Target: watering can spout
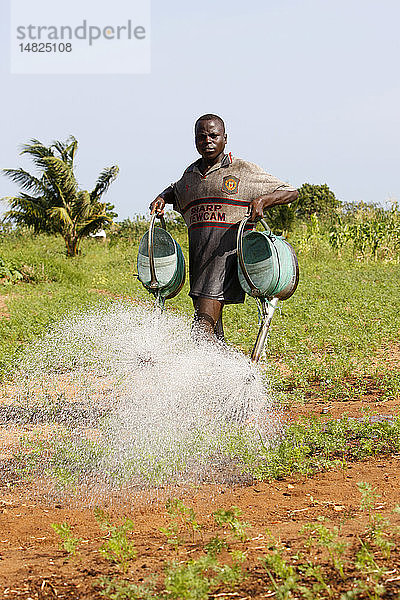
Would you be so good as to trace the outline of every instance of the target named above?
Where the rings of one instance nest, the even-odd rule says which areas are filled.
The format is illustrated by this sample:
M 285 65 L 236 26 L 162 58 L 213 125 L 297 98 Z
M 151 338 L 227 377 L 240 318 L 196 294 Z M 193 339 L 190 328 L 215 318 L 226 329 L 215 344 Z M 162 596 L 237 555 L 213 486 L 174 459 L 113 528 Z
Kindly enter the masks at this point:
M 243 290 L 258 301 L 260 305 L 260 326 L 256 341 L 251 356 L 252 362 L 257 362 L 260 358 L 265 343 L 272 318 L 278 301 L 287 299 L 295 292 L 298 283 L 299 275 L 297 258 L 291 245 L 281 237 L 275 236 L 270 229 L 264 219 L 259 220 L 266 231 L 260 232 L 254 230 L 245 232 L 246 226 L 251 219 L 248 214 L 239 224 L 237 240 L 238 276 Z
M 268 335 L 269 329 L 275 309 L 279 301 L 279 299 L 275 297 L 269 302 L 265 300 L 261 302 L 262 308 L 262 313 L 261 322 L 256 341 L 252 350 L 251 357 L 251 361 L 257 363 L 260 358 Z

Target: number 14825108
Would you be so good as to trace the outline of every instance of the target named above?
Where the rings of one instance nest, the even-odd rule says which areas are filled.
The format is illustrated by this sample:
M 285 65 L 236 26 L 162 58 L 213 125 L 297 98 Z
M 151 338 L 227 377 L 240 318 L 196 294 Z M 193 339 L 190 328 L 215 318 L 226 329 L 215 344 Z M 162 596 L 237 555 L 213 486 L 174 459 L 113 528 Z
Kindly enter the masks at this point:
M 38 43 L 34 42 L 34 43 L 19 44 L 20 51 L 23 52 L 46 53 L 51 52 L 72 52 L 72 43 L 57 42 L 59 43 L 43 43 L 45 42 Z

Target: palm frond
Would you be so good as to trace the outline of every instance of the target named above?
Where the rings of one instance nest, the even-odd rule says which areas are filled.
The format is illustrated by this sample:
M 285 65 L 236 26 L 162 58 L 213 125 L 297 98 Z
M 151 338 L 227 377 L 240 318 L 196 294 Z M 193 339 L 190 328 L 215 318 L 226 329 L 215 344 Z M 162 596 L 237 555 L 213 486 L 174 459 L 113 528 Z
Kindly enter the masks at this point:
M 37 139 L 33 138 L 29 143 L 22 146 L 21 154 L 29 154 L 32 158 L 34 164 L 40 168 L 43 166 L 42 160 L 46 157 L 54 156 L 51 147 L 47 147 Z
M 49 216 L 53 221 L 55 226 L 57 226 L 59 231 L 62 232 L 67 230 L 71 230 L 73 228 L 74 224 L 67 210 L 63 207 L 50 207 L 47 212 Z
M 95 187 L 90 194 L 91 200 L 94 201 L 94 200 L 98 201 L 101 197 L 108 189 L 111 184 L 116 178 L 119 172 L 119 167 L 115 165 L 108 168 L 105 168 L 100 174 L 97 180 Z
M 101 214 L 103 215 L 98 215 L 89 220 L 82 226 L 78 228 L 77 235 L 80 237 L 84 237 L 100 229 L 105 225 L 113 221 L 107 214 Z
M 76 196 L 76 200 L 71 208 L 71 213 L 73 217 L 74 221 L 80 220 L 85 221 L 92 215 L 97 211 L 97 213 L 99 212 L 98 207 L 91 203 L 90 195 L 88 191 L 84 190 L 78 192 Z M 100 212 L 104 212 L 102 209 Z
M 13 208 L 17 208 L 26 209 L 26 207 L 34 206 L 35 207 L 42 207 L 44 211 L 49 207 L 47 199 L 45 196 L 33 196 L 23 193 L 18 196 L 12 197 L 8 197 L 4 198 L 9 204 Z
M 21 168 L 19 169 L 9 169 L 5 168 L 7 169 L 3 169 L 3 173 L 8 177 L 15 183 L 21 186 L 22 189 L 29 191 L 33 191 L 37 193 L 42 193 L 45 191 L 44 188 L 43 181 L 37 178 Z
M 71 135 L 66 141 L 67 142 L 62 142 L 57 140 L 52 143 L 51 147 L 56 149 L 64 162 L 66 162 L 72 166 L 74 158 L 78 145 L 78 143 L 75 137 Z
M 23 225 L 32 226 L 36 232 L 43 231 L 52 231 L 52 227 L 48 220 L 46 199 L 42 197 L 33 197 L 23 194 L 18 197 L 12 197 L 6 198 L 11 208 L 5 214 L 5 219 L 9 221 L 12 220 L 18 225 Z
M 113 206 L 99 203 L 101 196 L 106 192 L 118 173 L 118 166 L 113 166 L 102 171 L 92 192 L 80 190 L 74 174 L 74 158 L 79 144 L 75 137 L 71 136 L 65 141 L 55 141 L 48 148 L 39 140 L 34 138 L 22 147 L 21 154 L 29 155 L 40 172 L 40 176 L 35 176 L 22 169 L 4 169 L 4 174 L 21 187 L 20 195 L 5 199 L 9 205 L 7 218 L 19 224 L 31 225 L 38 231 L 59 232 L 66 239 L 75 239 L 77 229 L 82 237 L 112 221 L 112 215 L 107 214 L 107 206 L 113 208 Z
M 58 157 L 48 157 L 43 160 L 46 166 L 46 175 L 51 182 L 57 187 L 61 196 L 67 204 L 73 202 L 75 199 L 78 188 L 78 185 L 71 167 Z
M 70 139 L 70 143 L 66 150 L 67 152 L 68 157 L 71 164 L 72 166 L 74 159 L 75 155 L 78 148 L 78 142 L 74 136 L 70 136 L 69 141 Z

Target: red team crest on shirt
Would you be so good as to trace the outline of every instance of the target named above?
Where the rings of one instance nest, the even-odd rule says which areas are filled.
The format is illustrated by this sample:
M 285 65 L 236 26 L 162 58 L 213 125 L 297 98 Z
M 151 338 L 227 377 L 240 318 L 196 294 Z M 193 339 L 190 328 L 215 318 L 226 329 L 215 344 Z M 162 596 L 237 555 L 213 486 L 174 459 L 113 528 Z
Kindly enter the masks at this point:
M 223 191 L 228 194 L 236 194 L 238 191 L 238 187 L 240 179 L 232 175 L 230 175 L 223 178 L 222 191 Z

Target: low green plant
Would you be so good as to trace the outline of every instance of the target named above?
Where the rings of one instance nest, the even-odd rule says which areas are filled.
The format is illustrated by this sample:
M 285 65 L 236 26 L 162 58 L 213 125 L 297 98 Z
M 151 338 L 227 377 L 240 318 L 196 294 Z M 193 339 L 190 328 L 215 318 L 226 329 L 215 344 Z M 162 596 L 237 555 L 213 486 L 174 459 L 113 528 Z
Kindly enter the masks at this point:
M 216 534 L 209 542 L 205 544 L 204 548 L 207 553 L 213 556 L 220 554 L 224 550 L 228 549 L 229 545 L 225 538 L 221 538 Z
M 347 548 L 347 544 L 339 538 L 339 529 L 335 526 L 331 529 L 330 529 L 320 522 L 317 522 L 308 524 L 302 528 L 301 533 L 308 532 L 309 536 L 307 543 L 308 547 L 315 546 L 326 549 L 334 567 L 343 579 L 345 578 L 343 556 Z
M 221 509 L 213 513 L 214 518 L 217 524 L 222 527 L 228 526 L 231 531 L 236 538 L 241 541 L 245 541 L 247 538 L 246 530 L 249 526 L 249 523 L 240 521 L 239 518 L 241 516 L 242 512 L 240 508 L 236 506 L 232 506 L 229 510 Z
M 179 545 L 183 542 L 183 538 L 179 534 L 179 524 L 175 521 L 171 521 L 164 527 L 160 527 L 160 532 L 166 535 L 167 539 L 167 543 L 172 545 L 177 552 Z
M 359 460 L 375 454 L 390 454 L 400 449 L 400 418 L 396 417 L 390 420 L 374 421 L 367 416 L 363 419 L 344 417 L 324 422 L 317 418 L 312 418 L 287 426 L 279 443 L 272 446 L 266 446 L 261 439 L 259 449 L 250 451 L 250 447 L 243 444 L 242 436 L 236 432 L 226 436 L 225 442 L 225 452 L 235 458 L 240 457 L 244 471 L 250 473 L 255 479 L 264 480 L 286 477 L 296 472 L 307 475 L 334 467 L 346 468 L 346 461 Z
M 222 584 L 233 586 L 241 582 L 243 578 L 242 564 L 245 558 L 243 553 L 239 552 L 231 552 L 232 565 L 222 564 L 217 560 L 216 556 L 209 553 L 197 559 L 190 560 L 182 564 L 175 561 L 167 566 L 164 584 L 167 597 L 176 600 L 207 600 L 212 592 Z
M 154 592 L 154 582 L 150 582 L 138 585 L 125 580 L 113 579 L 106 577 L 100 577 L 94 585 L 101 587 L 99 594 L 111 600 L 155 600 L 162 599 Z
M 268 532 L 269 540 L 268 553 L 260 559 L 267 573 L 272 586 L 271 590 L 279 600 L 293 600 L 298 599 L 309 600 L 337 598 L 337 591 L 341 589 L 340 600 L 378 600 L 391 595 L 385 581 L 390 572 L 384 562 L 390 560 L 390 551 L 394 545 L 392 535 L 397 531 L 391 527 L 386 519 L 378 518 L 373 513 L 378 495 L 377 490 L 367 483 L 362 482 L 357 485 L 362 495 L 361 509 L 372 514 L 367 528 L 357 539 L 356 545 L 351 547 L 341 537 L 339 528 L 330 525 L 321 517 L 315 522 L 306 524 L 300 533 L 309 533 L 304 545 L 304 549 L 291 556 L 288 548 Z
M 118 566 L 123 573 L 126 573 L 130 562 L 136 558 L 137 554 L 135 547 L 132 541 L 128 539 L 128 534 L 134 531 L 134 525 L 131 519 L 127 519 L 120 525 L 113 524 L 109 515 L 103 509 L 96 508 L 94 513 L 97 521 L 101 528 L 107 532 L 108 539 L 102 545 L 99 550 L 102 556 L 108 560 L 118 565 Z
M 387 532 L 390 526 L 390 522 L 379 513 L 374 510 L 376 501 L 380 498 L 380 496 L 376 489 L 366 482 L 358 482 L 357 486 L 361 494 L 361 510 L 368 512 L 369 520 L 369 527 L 366 532 L 367 539 L 378 547 L 382 553 L 386 558 L 390 558 L 391 551 L 395 545 L 389 538 Z
M 2 258 L 0 256 L 0 281 L 2 285 L 11 285 L 15 283 L 24 279 L 24 277 L 19 267 L 12 262 L 7 262 Z
M 141 585 L 137 585 L 124 580 L 112 579 L 106 577 L 100 578 L 96 583 L 102 587 L 100 594 L 112 600 L 165 600 L 169 599 L 178 600 L 206 600 L 222 585 L 232 587 L 238 585 L 243 579 L 244 575 L 242 565 L 245 559 L 245 554 L 237 550 L 230 552 L 231 564 L 223 563 L 217 560 L 216 556 L 210 553 L 202 555 L 198 558 L 183 562 L 173 561 L 165 566 L 165 576 L 163 580 L 163 588 L 162 592 L 156 592 L 156 584 L 154 580 Z
M 295 569 L 292 565 L 288 564 L 283 555 L 278 543 L 275 543 L 272 547 L 270 553 L 266 555 L 262 558 L 263 565 L 266 570 L 274 591 L 278 600 L 287 600 L 293 597 L 293 593 L 299 585 L 298 580 L 299 579 Z
M 343 600 L 379 600 L 394 593 L 393 588 L 387 586 L 389 572 L 387 567 L 390 556 L 384 553 L 371 534 L 373 520 L 351 547 L 343 538 L 339 529 L 320 516 L 315 522 L 307 524 L 301 532 L 308 534 L 302 548 L 293 553 L 290 544 L 286 545 L 268 533 L 268 551 L 259 559 L 267 575 L 265 592 L 280 600 L 326 600 L 339 598 Z M 228 539 L 217 534 L 198 550 L 199 556 L 184 561 L 181 556 L 187 551 L 185 547 L 180 549 L 180 557 L 165 564 L 164 575 L 140 585 L 125 580 L 102 578 L 98 581 L 102 595 L 114 600 L 206 600 L 224 595 L 235 595 L 240 593 L 231 590 L 240 585 L 246 576 L 244 568 L 245 553 L 231 549 Z M 234 541 L 243 539 L 243 523 L 238 524 L 240 514 L 234 506 L 227 510 L 216 511 L 216 523 L 223 528 L 229 527 L 233 534 Z M 361 503 L 364 511 L 376 511 L 375 502 L 378 494 L 370 485 L 362 483 L 359 487 L 362 494 Z M 168 504 L 169 514 L 176 515 L 181 504 L 174 499 Z M 387 531 L 387 536 L 391 538 L 398 530 L 392 529 Z
M 369 545 L 359 538 L 360 548 L 357 553 L 355 559 L 355 565 L 361 576 L 356 582 L 357 587 L 361 592 L 365 592 L 370 600 L 377 600 L 384 595 L 386 591 L 385 587 L 381 581 L 382 577 L 387 573 L 387 569 L 383 566 L 379 565 L 376 560 L 372 549 Z
M 306 559 L 304 563 L 298 566 L 299 571 L 307 578 L 311 580 L 307 586 L 300 586 L 303 597 L 307 600 L 311 598 L 320 598 L 322 593 L 325 593 L 328 597 L 332 597 L 333 590 L 327 579 L 324 576 L 323 570 L 322 566 L 314 563 L 309 559 Z
M 56 486 L 59 490 L 67 490 L 73 495 L 77 494 L 78 488 L 78 478 L 77 474 L 73 472 L 71 468 L 61 466 L 57 466 L 47 472 L 54 479 Z
M 375 488 L 371 488 L 373 487 L 367 482 L 358 482 L 357 487 L 361 494 L 361 501 L 360 506 L 362 510 L 367 512 L 371 518 L 371 512 L 374 507 L 375 503 L 380 496 Z
M 193 543 L 197 532 L 202 535 L 203 526 L 198 523 L 197 517 L 193 509 L 185 505 L 182 500 L 175 498 L 169 498 L 165 507 L 170 520 L 165 527 L 161 527 L 159 530 L 167 536 L 167 542 L 174 546 L 176 552 L 179 546 L 184 540 L 182 536 L 182 530 L 189 530 Z
M 155 581 L 139 586 L 123 580 L 101 578 L 98 582 L 102 589 L 100 593 L 112 600 L 206 600 L 222 585 L 232 587 L 238 585 L 244 578 L 243 564 L 246 558 L 244 553 L 238 550 L 229 548 L 229 542 L 225 539 L 216 534 L 203 548 L 203 553 L 197 558 L 186 561 L 175 560 L 165 564 L 165 574 L 162 584 L 162 592 L 156 592 L 157 585 Z M 202 531 L 203 527 L 199 522 L 193 510 L 185 506 L 181 499 L 171 497 L 166 504 L 166 512 L 172 520 L 161 531 L 167 535 L 168 540 L 177 550 L 184 540 L 179 534 L 182 528 L 188 529 L 194 534 Z M 238 518 L 240 514 L 236 506 L 227 511 L 217 511 L 216 522 L 223 527 L 228 525 L 233 532 L 235 538 L 243 539 L 245 524 L 240 522 Z M 110 519 L 103 511 L 96 510 L 96 518 L 110 529 Z M 217 559 L 223 550 L 227 550 L 229 558 L 228 562 Z
M 165 589 L 169 597 L 178 600 L 200 600 L 207 599 L 213 587 L 217 586 L 217 580 L 215 576 L 215 570 L 216 560 L 212 557 L 207 555 L 195 560 L 191 560 L 183 564 L 173 562 L 166 568 Z
M 25 480 L 29 479 L 36 474 L 39 469 L 42 458 L 49 450 L 49 442 L 44 440 L 39 437 L 38 433 L 34 433 L 33 436 L 24 435 L 19 438 L 19 443 L 16 449 L 13 453 L 14 470 L 16 474 Z
M 52 523 L 51 526 L 55 532 L 60 538 L 60 548 L 67 552 L 70 555 L 75 555 L 77 547 L 82 540 L 73 536 L 72 531 L 70 525 L 66 522 L 62 523 Z

